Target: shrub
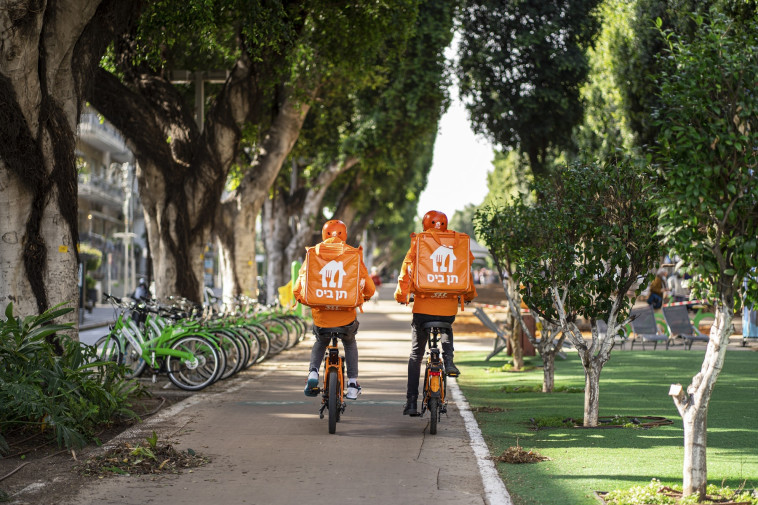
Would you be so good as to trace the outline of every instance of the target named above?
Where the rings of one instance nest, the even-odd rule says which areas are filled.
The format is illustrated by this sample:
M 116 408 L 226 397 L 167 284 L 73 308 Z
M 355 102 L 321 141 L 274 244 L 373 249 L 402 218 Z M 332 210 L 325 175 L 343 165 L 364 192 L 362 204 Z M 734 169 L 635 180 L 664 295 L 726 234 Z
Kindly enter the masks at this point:
M 59 332 L 71 329 L 71 323 L 55 325 L 53 320 L 73 310 L 57 306 L 39 315 L 22 318 L 13 316 L 13 306 L 9 303 L 5 313 L 5 319 L 0 318 L 0 403 L 3 407 L 0 413 L 0 454 L 9 450 L 3 435 L 13 431 L 36 429 L 55 439 L 59 445 L 67 448 L 80 447 L 93 440 L 95 428 L 112 422 L 117 415 L 136 419 L 136 414 L 130 410 L 129 397 L 140 388 L 136 383 L 124 380 L 124 368 L 114 363 L 98 362 L 94 347 L 84 345 Z M 53 335 L 65 351 L 58 357 L 46 337 Z

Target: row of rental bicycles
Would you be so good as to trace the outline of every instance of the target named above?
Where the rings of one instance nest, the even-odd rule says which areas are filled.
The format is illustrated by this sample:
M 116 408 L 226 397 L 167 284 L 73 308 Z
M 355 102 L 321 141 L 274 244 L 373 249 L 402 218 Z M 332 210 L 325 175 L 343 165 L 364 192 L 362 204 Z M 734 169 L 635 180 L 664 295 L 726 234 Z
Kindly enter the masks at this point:
M 305 338 L 308 322 L 299 316 L 280 308 L 264 307 L 251 300 L 240 299 L 222 308 L 216 305 L 198 306 L 184 299 L 171 299 L 169 304 L 154 302 L 141 302 L 104 295 L 116 310 L 118 315 L 108 334 L 97 340 L 95 344 L 100 361 L 113 361 L 125 366 L 127 379 L 151 374 L 154 380 L 156 375 L 164 373 L 173 384 L 184 390 L 197 391 L 246 369 L 296 345 Z

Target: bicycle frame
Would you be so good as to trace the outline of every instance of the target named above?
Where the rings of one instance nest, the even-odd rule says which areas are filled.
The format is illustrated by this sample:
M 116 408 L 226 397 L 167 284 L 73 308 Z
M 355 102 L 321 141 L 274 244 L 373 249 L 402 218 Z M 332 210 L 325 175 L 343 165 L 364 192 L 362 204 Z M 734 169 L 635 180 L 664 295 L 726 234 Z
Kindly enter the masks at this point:
M 125 318 L 122 312 L 118 317 L 109 335 L 113 337 L 118 343 L 120 352 L 125 355 L 127 351 L 127 342 L 134 348 L 136 352 L 154 372 L 160 370 L 160 360 L 165 357 L 170 356 L 190 362 L 196 358 L 192 353 L 169 348 L 171 344 L 183 336 L 196 335 L 208 338 L 214 345 L 218 346 L 218 344 L 210 333 L 204 331 L 197 325 L 169 325 L 155 315 L 149 314 L 145 321 L 145 332 L 157 334 L 155 338 L 147 338 L 143 332 L 131 318 Z
M 343 333 L 335 332 L 330 333 L 331 343 L 327 348 L 325 353 L 324 368 L 324 386 L 322 389 L 322 404 L 319 412 L 320 418 L 324 418 L 324 411 L 329 409 L 329 433 L 333 434 L 336 430 L 336 424 L 345 410 L 344 394 L 345 382 L 344 378 L 345 372 L 345 362 L 339 351 L 338 340 Z M 336 387 L 332 387 L 331 380 L 337 380 Z M 336 398 L 330 398 L 330 392 L 336 395 Z
M 430 434 L 437 434 L 437 422 L 443 413 L 447 413 L 446 384 L 446 374 L 438 345 L 440 334 L 446 329 L 451 329 L 451 324 L 439 321 L 434 321 L 423 324 L 423 330 L 429 330 L 428 348 L 424 379 L 423 396 L 421 410 L 421 416 L 426 410 L 430 410 Z
M 440 355 L 440 351 L 436 346 L 436 341 L 435 347 L 431 347 L 427 354 L 424 383 L 424 396 L 422 406 L 422 414 L 428 407 L 429 400 L 433 397 L 439 398 L 440 402 L 444 405 L 446 402 L 446 381 L 443 364 Z M 430 346 L 431 344 L 431 335 L 430 337 Z

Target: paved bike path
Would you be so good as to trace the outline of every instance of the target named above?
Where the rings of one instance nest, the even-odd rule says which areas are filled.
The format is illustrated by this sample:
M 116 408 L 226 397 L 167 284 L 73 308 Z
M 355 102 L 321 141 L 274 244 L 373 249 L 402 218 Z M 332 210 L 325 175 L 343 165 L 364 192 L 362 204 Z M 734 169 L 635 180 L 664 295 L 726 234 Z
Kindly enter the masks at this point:
M 359 318 L 360 381 L 365 393 L 356 401 L 350 402 L 333 436 L 328 434 L 327 419 L 318 419 L 319 398 L 305 398 L 303 391 L 312 337 L 272 360 L 198 393 L 125 433 L 123 437 L 141 441 L 155 430 L 161 440 L 170 440 L 179 451 L 191 448 L 213 460 L 209 465 L 176 475 L 158 476 L 121 476 L 98 480 L 83 488 L 71 504 L 120 504 L 181 503 L 186 505 L 215 503 L 234 504 L 331 504 L 335 503 L 396 504 L 431 502 L 438 504 L 485 504 L 485 492 L 467 431 L 456 405 L 451 400 L 435 435 L 428 435 L 428 414 L 421 418 L 402 417 L 408 353 L 410 348 L 410 310 L 389 301 L 367 304 Z M 490 348 L 491 340 L 456 335 L 456 349 Z

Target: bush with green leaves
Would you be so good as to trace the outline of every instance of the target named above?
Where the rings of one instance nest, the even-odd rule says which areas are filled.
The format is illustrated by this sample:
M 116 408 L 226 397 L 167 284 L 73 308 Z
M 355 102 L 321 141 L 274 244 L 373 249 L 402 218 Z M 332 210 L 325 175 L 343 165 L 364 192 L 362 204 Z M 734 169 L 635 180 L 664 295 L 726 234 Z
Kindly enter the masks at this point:
M 124 380 L 124 368 L 113 363 L 98 361 L 94 347 L 84 345 L 62 333 L 71 329 L 71 324 L 55 324 L 55 319 L 70 312 L 70 308 L 54 307 L 39 315 L 20 317 L 13 315 L 13 304 L 8 304 L 4 319 L 0 317 L 0 406 L 0 454 L 9 451 L 6 438 L 14 433 L 36 430 L 55 440 L 59 445 L 67 448 L 80 447 L 95 439 L 95 428 L 111 423 L 117 416 L 136 419 L 136 414 L 130 410 L 129 397 L 138 391 L 138 384 Z M 53 346 L 45 339 L 52 335 L 64 348 L 63 355 L 56 355 Z

